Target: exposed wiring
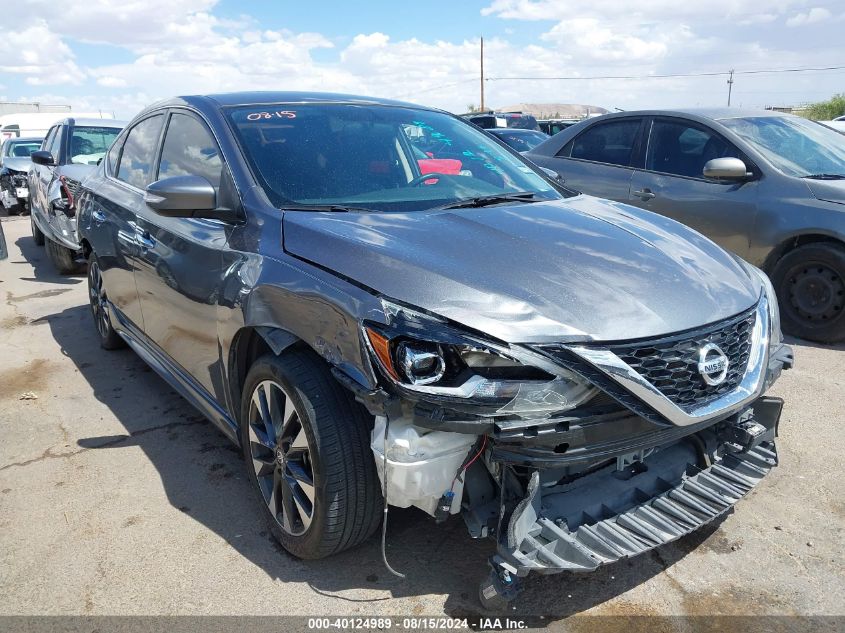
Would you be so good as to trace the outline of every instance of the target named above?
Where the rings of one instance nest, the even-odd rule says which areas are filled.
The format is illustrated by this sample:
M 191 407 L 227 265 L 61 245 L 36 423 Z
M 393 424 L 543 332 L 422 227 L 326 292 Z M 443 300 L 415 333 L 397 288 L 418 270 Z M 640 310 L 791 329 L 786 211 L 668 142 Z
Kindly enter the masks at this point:
M 398 572 L 391 567 L 387 559 L 386 552 L 386 539 L 388 519 L 388 471 L 387 448 L 389 421 L 389 416 L 385 416 L 385 425 L 383 439 L 383 481 L 382 488 L 384 505 L 383 508 L 383 517 L 381 543 L 381 551 L 384 564 L 387 570 L 394 575 L 400 578 L 406 578 L 405 574 Z
M 449 491 L 453 492 L 455 483 L 462 474 L 466 472 L 469 467 L 481 456 L 486 446 L 487 442 L 487 436 L 483 434 L 482 439 L 482 443 L 481 447 L 477 453 L 463 466 L 459 469 L 452 481 Z

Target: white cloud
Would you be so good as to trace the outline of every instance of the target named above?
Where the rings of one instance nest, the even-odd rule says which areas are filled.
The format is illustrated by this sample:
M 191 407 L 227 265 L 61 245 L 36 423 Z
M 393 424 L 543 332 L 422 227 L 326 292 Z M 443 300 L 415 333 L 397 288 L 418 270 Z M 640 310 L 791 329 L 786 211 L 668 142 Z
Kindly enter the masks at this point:
M 26 82 L 31 85 L 45 85 L 78 82 L 84 78 L 84 74 L 74 61 L 74 56 L 69 46 L 41 20 L 20 30 L 10 29 L 5 31 L 0 41 L 0 72 L 26 75 Z
M 830 11 L 824 8 L 815 7 L 804 13 L 798 13 L 786 20 L 786 26 L 793 27 L 804 26 L 830 19 L 832 15 Z

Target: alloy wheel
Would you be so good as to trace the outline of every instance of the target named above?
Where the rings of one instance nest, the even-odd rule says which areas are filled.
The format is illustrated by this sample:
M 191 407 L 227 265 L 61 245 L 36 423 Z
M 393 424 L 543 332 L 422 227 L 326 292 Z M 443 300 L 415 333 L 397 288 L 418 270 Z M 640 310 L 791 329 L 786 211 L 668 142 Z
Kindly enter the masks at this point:
M 96 261 L 92 261 L 89 266 L 89 299 L 96 326 L 102 338 L 106 338 L 110 330 L 110 323 L 107 309 L 106 300 L 102 277 L 99 267 Z
M 288 392 L 276 381 L 266 380 L 258 384 L 252 394 L 248 417 L 249 453 L 261 493 L 273 517 L 286 533 L 293 536 L 299 536 L 307 532 L 315 515 L 315 491 L 311 448 L 301 419 Z

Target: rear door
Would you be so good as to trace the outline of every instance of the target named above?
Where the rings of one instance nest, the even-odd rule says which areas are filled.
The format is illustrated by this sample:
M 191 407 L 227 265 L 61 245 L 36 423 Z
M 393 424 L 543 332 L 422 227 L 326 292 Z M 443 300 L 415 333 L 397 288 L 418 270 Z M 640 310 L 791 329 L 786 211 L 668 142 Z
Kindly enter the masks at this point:
M 567 186 L 587 194 L 622 202 L 628 202 L 629 184 L 635 168 L 640 162 L 640 140 L 643 117 L 614 118 L 614 119 L 593 124 L 561 148 L 553 159 L 543 161 L 543 165 L 552 168 L 560 174 Z
M 758 183 L 756 179 L 738 183 L 721 182 L 705 179 L 702 174 L 704 164 L 713 158 L 736 157 L 744 160 L 750 169 L 754 169 L 749 160 L 737 148 L 708 126 L 685 119 L 674 117 L 656 117 L 650 121 L 644 168 L 637 170 L 632 177 L 630 189 L 630 204 L 670 217 L 695 229 L 725 248 L 745 257 L 749 249 L 749 240 L 757 209 Z
M 165 122 L 165 112 L 158 112 L 137 122 L 115 142 L 106 157 L 106 176 L 101 186 L 96 187 L 92 197 L 93 208 L 87 216 L 91 222 L 99 227 L 93 234 L 100 236 L 102 243 L 92 245 L 98 257 L 109 299 L 135 328 L 143 331 L 144 323 L 135 278 L 135 271 L 139 264 L 142 254 L 138 239 L 139 233 L 137 211 L 143 201 L 144 189 L 151 180 L 156 151 Z
M 214 394 L 222 389 L 215 370 L 219 357 L 217 330 L 217 309 L 223 277 L 222 252 L 227 240 L 229 225 L 217 220 L 208 219 L 164 217 L 142 202 L 138 211 L 138 238 L 141 249 L 135 277 L 144 317 L 145 332 L 168 356 L 202 384 L 209 393 Z M 152 180 L 184 175 L 204 176 L 219 192 L 223 167 L 221 155 L 215 139 L 203 121 L 188 110 L 174 109 L 169 116 L 157 167 Z

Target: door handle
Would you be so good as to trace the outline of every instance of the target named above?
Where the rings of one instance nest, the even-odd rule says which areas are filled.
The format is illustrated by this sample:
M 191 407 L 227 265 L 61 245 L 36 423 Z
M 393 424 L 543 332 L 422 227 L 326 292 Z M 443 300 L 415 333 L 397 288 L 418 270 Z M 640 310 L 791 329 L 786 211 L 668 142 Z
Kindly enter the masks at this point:
M 639 198 L 644 201 L 651 200 L 657 196 L 651 190 L 647 188 L 642 188 L 644 189 L 638 191 L 634 191 L 632 195 Z
M 97 225 L 99 225 L 105 222 L 106 218 L 105 214 L 101 210 L 97 209 L 92 212 L 92 218 Z
M 155 248 L 156 242 L 150 235 L 148 231 L 137 230 L 135 238 L 137 244 L 143 249 L 151 249 Z

